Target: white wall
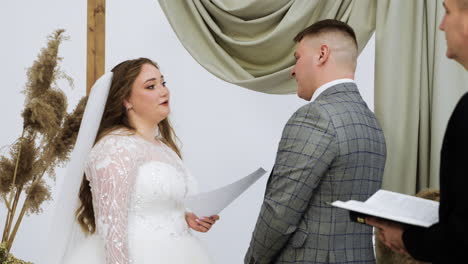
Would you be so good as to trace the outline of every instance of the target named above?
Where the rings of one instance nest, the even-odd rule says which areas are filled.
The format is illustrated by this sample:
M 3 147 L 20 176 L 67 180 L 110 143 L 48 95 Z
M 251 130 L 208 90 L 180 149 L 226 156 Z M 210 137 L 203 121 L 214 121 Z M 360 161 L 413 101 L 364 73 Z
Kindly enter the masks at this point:
M 182 149 L 186 164 L 199 181 L 201 191 L 209 190 L 234 181 L 261 166 L 268 170 L 272 167 L 283 126 L 291 114 L 300 106 L 306 103 L 293 95 L 268 95 L 244 89 L 217 79 L 200 66 L 188 53 L 179 42 L 155 0 L 107 1 L 107 23 L 106 66 L 107 70 L 123 60 L 142 56 L 157 60 L 172 92 L 172 120 L 178 135 L 183 144 Z M 0 49 L 0 71 L 2 79 L 0 113 L 3 123 L 0 136 L 0 147 L 10 144 L 20 135 L 22 125 L 20 115 L 24 98 L 20 92 L 26 80 L 25 69 L 30 66 L 41 48 L 45 45 L 47 35 L 57 28 L 65 28 L 71 40 L 63 43 L 60 53 L 64 58 L 63 69 L 75 79 L 75 90 L 64 89 L 72 99 L 69 105 L 74 106 L 79 97 L 85 93 L 86 23 L 86 1 L 61 1 L 57 0 L 23 1 L 16 0 L 4 3 L 0 12 L 0 31 L 2 38 Z M 217 263 L 236 264 L 241 263 L 250 240 L 251 233 L 257 218 L 265 187 L 267 176 L 257 183 L 222 213 L 220 222 L 207 234 L 200 234 Z M 39 253 L 35 245 L 46 241 L 44 227 L 50 218 L 49 213 L 53 203 L 49 203 L 44 214 L 38 216 L 34 215 L 25 220 L 13 248 L 13 253 L 28 260 L 37 260 Z M 373 75 L 374 49 L 373 38 L 359 59 L 357 81 L 365 100 L 373 109 Z M 5 211 L 2 207 L 0 217 L 2 227 Z

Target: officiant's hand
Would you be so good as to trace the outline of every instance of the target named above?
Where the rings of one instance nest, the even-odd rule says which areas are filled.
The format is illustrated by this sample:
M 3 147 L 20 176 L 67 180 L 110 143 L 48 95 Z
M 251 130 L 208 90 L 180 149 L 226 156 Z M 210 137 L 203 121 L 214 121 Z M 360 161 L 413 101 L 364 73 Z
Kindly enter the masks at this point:
M 210 230 L 213 224 L 215 224 L 218 219 L 219 221 L 219 217 L 218 215 L 214 215 L 209 217 L 206 217 L 198 218 L 194 213 L 188 212 L 185 215 L 186 221 L 189 227 L 196 231 L 201 232 L 206 232 Z
M 366 217 L 366 224 L 373 226 L 379 230 L 379 239 L 388 247 L 394 251 L 401 254 L 409 255 L 405 247 L 402 237 L 404 231 L 404 227 L 400 224 L 392 221 L 387 221 L 379 218 L 373 217 Z

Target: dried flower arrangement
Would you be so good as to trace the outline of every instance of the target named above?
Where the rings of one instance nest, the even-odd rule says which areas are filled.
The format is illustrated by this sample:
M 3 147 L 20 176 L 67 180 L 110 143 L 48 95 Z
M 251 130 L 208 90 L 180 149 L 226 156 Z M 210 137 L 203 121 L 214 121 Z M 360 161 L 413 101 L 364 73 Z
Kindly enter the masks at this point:
M 72 87 L 73 85 L 72 79 L 60 70 L 59 63 L 63 60 L 58 55 L 59 44 L 65 39 L 64 30 L 59 29 L 49 36 L 47 47 L 42 49 L 36 60 L 27 72 L 28 80 L 24 91 L 25 97 L 25 107 L 22 113 L 23 121 L 23 130 L 21 135 L 10 147 L 8 155 L 0 155 L 0 196 L 8 211 L 6 216 L 2 239 L 2 247 L 0 253 L 5 260 L 0 259 L 0 263 L 24 263 L 22 262 L 12 262 L 9 253 L 21 222 L 25 215 L 36 214 L 40 213 L 43 202 L 50 200 L 51 196 L 49 187 L 44 179 L 45 174 L 55 179 L 54 171 L 57 165 L 61 165 L 67 160 L 75 142 L 86 102 L 86 97 L 83 97 L 71 113 L 67 113 L 67 99 L 65 95 L 57 86 L 56 79 L 66 79 Z M 10 262 L 6 261 L 10 257 Z
M 6 246 L 3 242 L 0 246 L 0 263 L 3 264 L 31 264 L 33 263 L 23 261 L 16 258 L 11 254 L 10 254 L 6 248 Z

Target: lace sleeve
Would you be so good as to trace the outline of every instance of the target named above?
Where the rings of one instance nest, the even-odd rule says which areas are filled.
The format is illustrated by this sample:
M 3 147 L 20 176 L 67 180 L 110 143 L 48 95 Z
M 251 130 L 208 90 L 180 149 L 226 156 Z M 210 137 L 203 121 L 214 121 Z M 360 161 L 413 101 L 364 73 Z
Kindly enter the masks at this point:
M 134 150 L 132 144 L 127 140 L 125 136 L 105 136 L 93 149 L 90 155 L 86 168 L 86 174 L 91 186 L 96 226 L 98 234 L 105 241 L 105 246 L 106 264 L 125 264 L 130 263 L 128 255 L 127 234 L 128 226 L 127 228 L 128 205 L 130 197 L 130 191 L 133 185 L 132 178 L 135 174 L 134 170 L 135 166 Z

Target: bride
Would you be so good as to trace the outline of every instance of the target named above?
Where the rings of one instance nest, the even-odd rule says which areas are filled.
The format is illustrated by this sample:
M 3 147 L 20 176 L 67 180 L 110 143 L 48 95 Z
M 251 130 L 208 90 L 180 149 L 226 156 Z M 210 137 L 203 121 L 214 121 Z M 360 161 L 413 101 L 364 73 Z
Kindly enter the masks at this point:
M 167 117 L 170 111 L 169 91 L 156 63 L 146 58 L 124 61 L 114 68 L 107 99 L 97 133 L 97 139 L 89 154 L 83 163 L 85 172 L 79 192 L 80 206 L 76 212 L 76 218 L 84 233 L 89 235 L 71 249 L 69 244 L 67 251 L 59 263 L 123 264 L 164 263 L 180 264 L 185 263 L 211 263 L 206 250 L 192 234 L 189 228 L 201 232 L 207 232 L 218 219 L 218 215 L 200 218 L 185 209 L 184 200 L 187 195 L 194 192 L 195 182 L 180 159 L 180 152 L 174 141 L 174 134 Z M 79 145 L 80 135 L 77 141 Z

